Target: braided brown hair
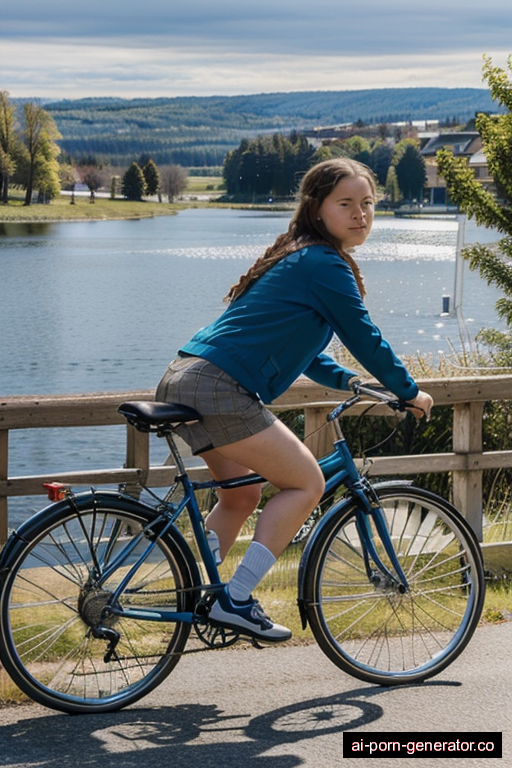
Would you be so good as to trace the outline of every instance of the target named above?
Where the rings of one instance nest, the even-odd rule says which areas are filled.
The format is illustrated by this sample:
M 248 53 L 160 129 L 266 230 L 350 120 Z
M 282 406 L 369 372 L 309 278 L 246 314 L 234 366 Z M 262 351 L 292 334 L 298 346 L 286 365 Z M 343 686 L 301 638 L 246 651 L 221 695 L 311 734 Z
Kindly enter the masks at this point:
M 344 260 L 350 265 L 362 296 L 366 293 L 362 276 L 358 266 L 351 255 L 343 249 L 341 243 L 332 236 L 318 217 L 318 211 L 324 199 L 331 193 L 338 182 L 345 178 L 360 176 L 368 181 L 375 198 L 377 193 L 376 180 L 371 170 L 363 164 L 348 158 L 340 157 L 321 162 L 311 168 L 303 177 L 299 191 L 299 205 L 290 222 L 287 232 L 279 235 L 273 244 L 255 262 L 230 290 L 225 298 L 226 301 L 232 302 L 248 289 L 253 283 L 279 261 L 291 253 L 306 246 L 316 244 L 327 245 L 335 249 Z

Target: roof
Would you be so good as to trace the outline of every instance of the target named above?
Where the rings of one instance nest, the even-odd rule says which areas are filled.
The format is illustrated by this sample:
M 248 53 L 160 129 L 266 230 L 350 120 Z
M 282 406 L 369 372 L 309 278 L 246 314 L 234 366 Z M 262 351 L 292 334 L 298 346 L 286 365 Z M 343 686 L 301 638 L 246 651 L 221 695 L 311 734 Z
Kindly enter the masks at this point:
M 479 150 L 472 155 L 469 160 L 469 165 L 482 165 L 487 164 L 487 159 L 485 154 L 483 150 Z
M 421 151 L 423 155 L 435 155 L 437 151 L 443 148 L 451 149 L 457 155 L 472 154 L 481 147 L 481 138 L 479 132 L 474 132 L 458 132 L 442 133 L 437 135 L 428 141 Z M 471 146 L 476 144 L 478 146 Z

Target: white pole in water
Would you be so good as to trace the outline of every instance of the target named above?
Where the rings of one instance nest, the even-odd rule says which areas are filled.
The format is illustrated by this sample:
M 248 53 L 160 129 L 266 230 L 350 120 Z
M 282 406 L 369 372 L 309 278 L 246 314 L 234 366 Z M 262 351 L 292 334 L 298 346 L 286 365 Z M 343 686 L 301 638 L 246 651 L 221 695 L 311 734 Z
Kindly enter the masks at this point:
M 464 344 L 468 339 L 467 330 L 465 326 L 462 307 L 463 301 L 463 282 L 464 260 L 462 256 L 462 250 L 465 244 L 465 235 L 466 215 L 457 215 L 458 227 L 455 263 L 454 292 L 454 298 L 452 314 L 454 314 L 457 320 L 460 341 L 464 349 Z

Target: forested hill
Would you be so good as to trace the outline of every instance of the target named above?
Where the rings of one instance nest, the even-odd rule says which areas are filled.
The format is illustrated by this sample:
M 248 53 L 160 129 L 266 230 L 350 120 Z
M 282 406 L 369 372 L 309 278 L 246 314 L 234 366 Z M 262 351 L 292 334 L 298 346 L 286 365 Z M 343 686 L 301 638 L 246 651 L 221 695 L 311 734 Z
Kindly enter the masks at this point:
M 157 164 L 173 162 L 188 166 L 221 165 L 226 152 L 237 145 L 243 137 L 268 132 L 297 130 L 355 122 L 378 123 L 431 119 L 467 121 L 478 111 L 492 111 L 496 109 L 487 89 L 409 88 L 393 88 L 352 91 L 329 91 L 277 93 L 237 96 L 188 97 L 144 99 L 92 98 L 54 102 L 44 105 L 54 118 L 63 138 L 59 143 L 65 153 L 76 159 L 92 155 L 120 165 L 127 164 L 142 153 L 151 155 Z

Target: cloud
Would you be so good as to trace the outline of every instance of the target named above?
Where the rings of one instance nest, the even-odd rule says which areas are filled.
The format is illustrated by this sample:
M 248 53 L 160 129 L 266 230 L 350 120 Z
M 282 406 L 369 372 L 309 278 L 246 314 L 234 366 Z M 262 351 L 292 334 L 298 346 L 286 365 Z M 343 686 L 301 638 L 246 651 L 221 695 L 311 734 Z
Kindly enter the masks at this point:
M 70 3 L 66 0 L 48 0 L 44 3 L 36 3 L 32 0 L 2 0 L 2 35 L 23 39 L 41 37 L 82 39 L 160 37 L 176 42 L 223 45 L 232 50 L 283 51 L 301 53 L 301 49 L 316 54 L 414 53 L 461 50 L 476 45 L 500 49 L 509 47 L 512 12 L 511 0 L 490 0 L 488 4 L 475 0 L 459 1 L 433 0 L 423 4 L 411 4 L 409 0 L 395 0 L 391 5 L 378 0 L 361 0 L 350 4 L 342 0 L 319 0 L 315 2 L 295 0 L 223 0 L 214 4 L 211 0 L 189 0 L 185 3 L 173 4 L 166 0 L 147 0 L 142 4 L 137 0 L 90 0 L 82 4 Z
M 245 93 L 278 90 L 316 90 L 419 85 L 480 86 L 482 53 L 489 53 L 503 64 L 511 47 L 512 5 L 509 0 L 491 0 L 487 5 L 476 1 L 430 0 L 429 4 L 411 4 L 409 0 L 397 0 L 386 6 L 381 0 L 294 2 L 290 0 L 220 0 L 189 0 L 178 5 L 160 0 L 90 0 L 84 5 L 61 0 L 48 0 L 43 4 L 28 0 L 2 0 L 0 86 L 16 96 L 123 95 L 193 95 Z
M 446 87 L 481 87 L 481 57 L 471 54 L 433 55 L 426 60 L 423 55 L 357 56 L 302 56 L 299 63 L 295 57 L 288 55 L 270 55 L 206 52 L 201 49 L 182 49 L 178 56 L 172 48 L 156 49 L 149 45 L 116 47 L 82 42 L 69 41 L 48 46 L 44 41 L 20 47 L 20 43 L 8 43 L 3 46 L 8 61 L 24 60 L 23 72 L 6 65 L 4 81 L 9 83 L 10 95 L 72 98 L 91 95 L 119 95 L 127 97 L 181 96 L 315 90 L 352 90 L 358 88 L 391 87 L 416 87 L 442 84 Z

